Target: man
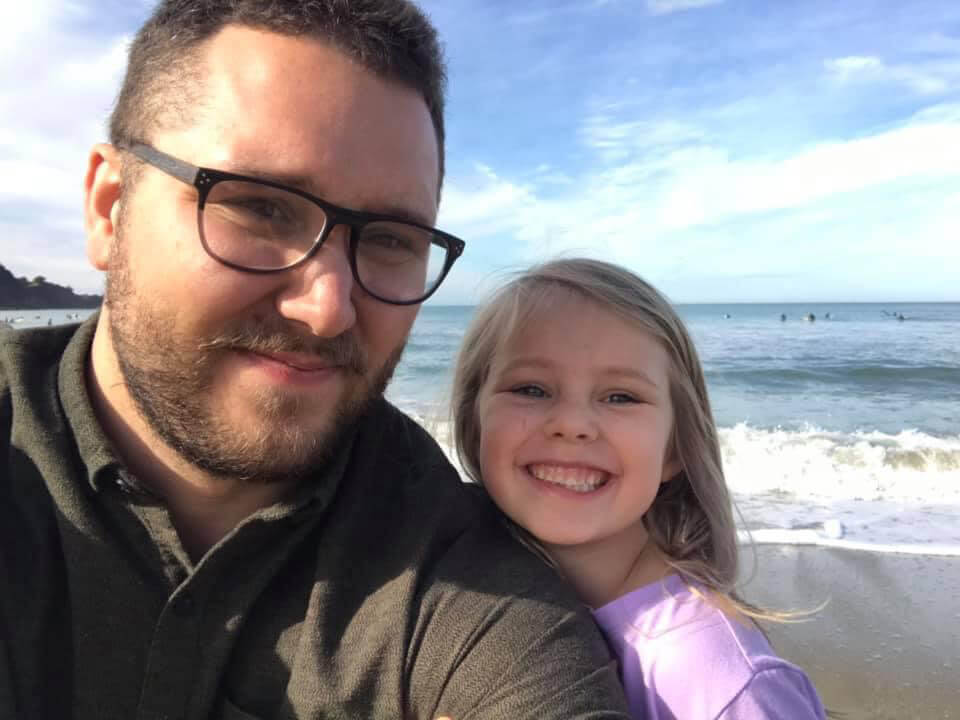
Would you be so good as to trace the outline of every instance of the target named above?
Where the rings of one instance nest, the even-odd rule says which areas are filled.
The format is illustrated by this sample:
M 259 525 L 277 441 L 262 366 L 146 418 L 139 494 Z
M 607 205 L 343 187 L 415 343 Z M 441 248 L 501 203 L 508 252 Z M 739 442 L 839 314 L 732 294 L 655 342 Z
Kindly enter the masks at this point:
M 463 243 L 434 229 L 443 170 L 443 67 L 434 30 L 406 0 L 166 0 L 137 35 L 111 126 L 111 143 L 93 148 L 86 177 L 85 225 L 89 260 L 108 275 L 104 308 L 84 326 L 5 333 L 0 350 L 0 440 L 6 461 L 0 479 L 0 718 L 384 718 L 625 717 L 620 692 L 595 629 L 551 572 L 510 538 L 487 502 L 466 491 L 434 442 L 381 397 L 421 303 L 444 278 Z

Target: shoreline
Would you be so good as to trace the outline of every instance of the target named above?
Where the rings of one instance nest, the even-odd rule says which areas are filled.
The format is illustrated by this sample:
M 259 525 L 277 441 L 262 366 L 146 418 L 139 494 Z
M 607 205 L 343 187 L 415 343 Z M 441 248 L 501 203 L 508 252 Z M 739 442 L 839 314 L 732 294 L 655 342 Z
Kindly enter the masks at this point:
M 857 540 L 830 536 L 821 531 L 811 528 L 761 528 L 738 532 L 738 539 L 742 545 L 770 546 L 813 547 L 907 556 L 942 557 L 960 558 L 960 544 L 932 543 L 888 543 Z

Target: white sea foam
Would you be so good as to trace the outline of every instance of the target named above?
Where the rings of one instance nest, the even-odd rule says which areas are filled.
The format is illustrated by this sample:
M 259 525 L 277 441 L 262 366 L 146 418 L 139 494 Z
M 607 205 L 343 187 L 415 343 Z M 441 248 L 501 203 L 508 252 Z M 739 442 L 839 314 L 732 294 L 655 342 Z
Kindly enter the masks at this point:
M 950 438 L 937 438 L 911 429 L 892 435 L 876 432 L 830 432 L 812 427 L 799 431 L 757 429 L 742 423 L 730 428 L 722 428 L 719 433 L 727 481 L 734 493 L 748 494 L 779 493 L 797 497 L 842 500 L 885 500 L 916 503 L 960 504 L 960 435 Z

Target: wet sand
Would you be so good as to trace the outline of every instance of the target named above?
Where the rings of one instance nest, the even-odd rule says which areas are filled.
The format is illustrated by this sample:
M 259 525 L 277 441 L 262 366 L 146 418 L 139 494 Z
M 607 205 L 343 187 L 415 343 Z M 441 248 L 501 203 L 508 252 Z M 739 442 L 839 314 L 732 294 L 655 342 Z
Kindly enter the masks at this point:
M 758 575 L 742 587 L 745 599 L 775 609 L 812 608 L 827 600 L 827 606 L 807 621 L 795 624 L 764 624 L 778 653 L 803 667 L 810 675 L 827 707 L 848 720 L 927 720 L 960 719 L 960 557 L 935 557 L 792 545 L 757 545 Z M 742 550 L 745 577 L 750 575 L 753 554 L 746 546 Z

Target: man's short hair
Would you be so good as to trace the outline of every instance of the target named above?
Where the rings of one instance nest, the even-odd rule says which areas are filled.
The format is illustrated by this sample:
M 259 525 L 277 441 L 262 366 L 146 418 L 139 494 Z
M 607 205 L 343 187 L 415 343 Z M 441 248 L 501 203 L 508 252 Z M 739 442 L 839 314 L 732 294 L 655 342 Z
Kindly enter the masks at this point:
M 401 84 L 422 94 L 432 119 L 438 144 L 441 183 L 444 170 L 444 97 L 446 81 L 445 63 L 435 28 L 421 10 L 409 0 L 161 0 L 151 17 L 138 32 L 130 48 L 126 75 L 109 123 L 110 142 L 117 144 L 134 141 L 149 142 L 152 131 L 160 127 L 179 127 L 202 99 L 203 81 L 199 46 L 226 26 L 239 25 L 290 36 L 322 39 L 382 78 Z

